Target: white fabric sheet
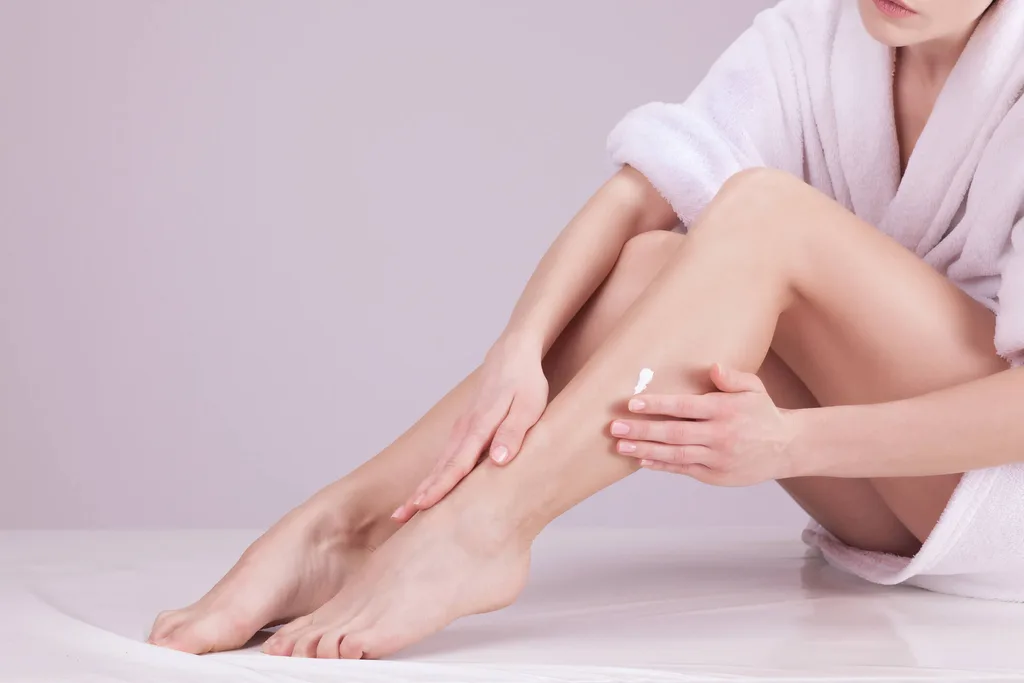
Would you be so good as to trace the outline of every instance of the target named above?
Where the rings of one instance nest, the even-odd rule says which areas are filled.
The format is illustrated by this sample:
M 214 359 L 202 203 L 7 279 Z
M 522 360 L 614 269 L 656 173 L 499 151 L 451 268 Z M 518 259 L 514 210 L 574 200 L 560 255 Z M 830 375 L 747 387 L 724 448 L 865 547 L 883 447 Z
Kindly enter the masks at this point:
M 553 530 L 538 540 L 530 583 L 517 605 L 502 612 L 464 619 L 389 661 L 309 661 L 265 656 L 256 649 L 198 657 L 161 649 L 142 642 L 156 611 L 193 601 L 225 571 L 257 533 L 238 531 L 128 532 L 0 532 L 0 681 L 144 681 L 363 682 L 646 681 L 798 680 L 803 681 L 1024 681 L 1024 606 L 940 595 L 908 587 L 877 587 L 831 568 L 819 556 L 808 556 L 797 531 L 719 531 L 699 535 L 667 531 Z

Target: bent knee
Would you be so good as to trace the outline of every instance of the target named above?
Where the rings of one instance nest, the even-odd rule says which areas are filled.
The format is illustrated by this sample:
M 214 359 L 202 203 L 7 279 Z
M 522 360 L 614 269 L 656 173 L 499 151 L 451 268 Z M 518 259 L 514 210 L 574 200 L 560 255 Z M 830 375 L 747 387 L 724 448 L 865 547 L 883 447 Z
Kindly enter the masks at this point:
M 835 210 L 843 210 L 833 200 L 789 173 L 769 168 L 752 168 L 737 173 L 725 183 L 697 220 L 691 233 L 695 239 L 724 242 L 733 246 L 744 245 L 763 258 L 775 260 L 788 256 L 798 261 L 807 255 L 809 246 L 822 231 L 814 229 Z
M 698 220 L 696 227 L 709 222 L 724 225 L 729 228 L 742 230 L 754 226 L 766 226 L 769 230 L 785 229 L 797 222 L 783 220 L 787 214 L 805 209 L 808 202 L 816 202 L 827 198 L 800 179 L 786 172 L 769 168 L 751 168 L 736 173 L 724 183 Z
M 764 167 L 755 167 L 739 171 L 725 181 L 716 196 L 716 200 L 738 199 L 753 202 L 779 202 L 791 197 L 795 193 L 803 193 L 813 189 L 799 178 L 785 171 Z

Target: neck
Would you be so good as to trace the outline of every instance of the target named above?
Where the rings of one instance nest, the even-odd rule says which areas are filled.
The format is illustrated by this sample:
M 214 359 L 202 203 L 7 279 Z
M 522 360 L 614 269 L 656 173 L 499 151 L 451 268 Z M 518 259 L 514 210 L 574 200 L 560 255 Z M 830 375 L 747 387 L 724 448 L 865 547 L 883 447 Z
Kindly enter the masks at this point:
M 969 41 L 976 27 L 978 22 L 974 22 L 967 30 L 953 35 L 935 39 L 922 43 L 903 47 L 898 49 L 898 57 L 903 65 L 928 80 L 941 82 L 945 80 L 955 65 Z

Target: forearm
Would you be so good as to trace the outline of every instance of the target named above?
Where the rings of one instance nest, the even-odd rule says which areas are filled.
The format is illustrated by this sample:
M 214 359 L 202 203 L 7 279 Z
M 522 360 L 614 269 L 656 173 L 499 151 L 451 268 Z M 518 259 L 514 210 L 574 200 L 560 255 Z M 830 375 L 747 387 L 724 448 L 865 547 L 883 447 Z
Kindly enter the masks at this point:
M 792 451 L 796 474 L 853 478 L 919 476 L 957 473 L 1024 461 L 1024 372 L 1023 368 L 1009 370 L 975 381 L 910 399 L 870 405 L 828 407 L 798 411 L 793 414 L 796 430 Z
M 677 219 L 671 208 L 636 170 L 626 167 L 607 182 L 569 223 L 545 254 L 527 284 L 511 315 L 503 337 L 536 346 L 542 355 L 546 353 L 570 321 L 606 278 L 614 265 L 624 244 L 632 237 L 647 230 L 672 228 Z

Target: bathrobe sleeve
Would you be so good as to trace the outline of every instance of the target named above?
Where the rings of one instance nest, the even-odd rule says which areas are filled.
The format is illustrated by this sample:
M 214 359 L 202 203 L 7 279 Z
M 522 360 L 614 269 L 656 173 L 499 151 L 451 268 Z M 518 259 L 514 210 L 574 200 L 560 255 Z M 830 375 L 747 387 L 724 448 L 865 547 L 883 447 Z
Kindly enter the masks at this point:
M 630 165 L 642 173 L 672 206 L 685 227 L 692 223 L 729 177 L 742 170 L 758 166 L 781 169 L 805 180 L 804 130 L 814 126 L 809 120 L 810 100 L 805 60 L 810 59 L 826 60 L 828 55 L 823 34 L 829 21 L 825 13 L 835 4 L 826 0 L 786 0 L 775 7 L 759 14 L 750 28 L 717 60 L 707 75 L 684 103 L 651 102 L 632 111 L 613 129 L 608 138 L 608 150 L 616 165 Z

